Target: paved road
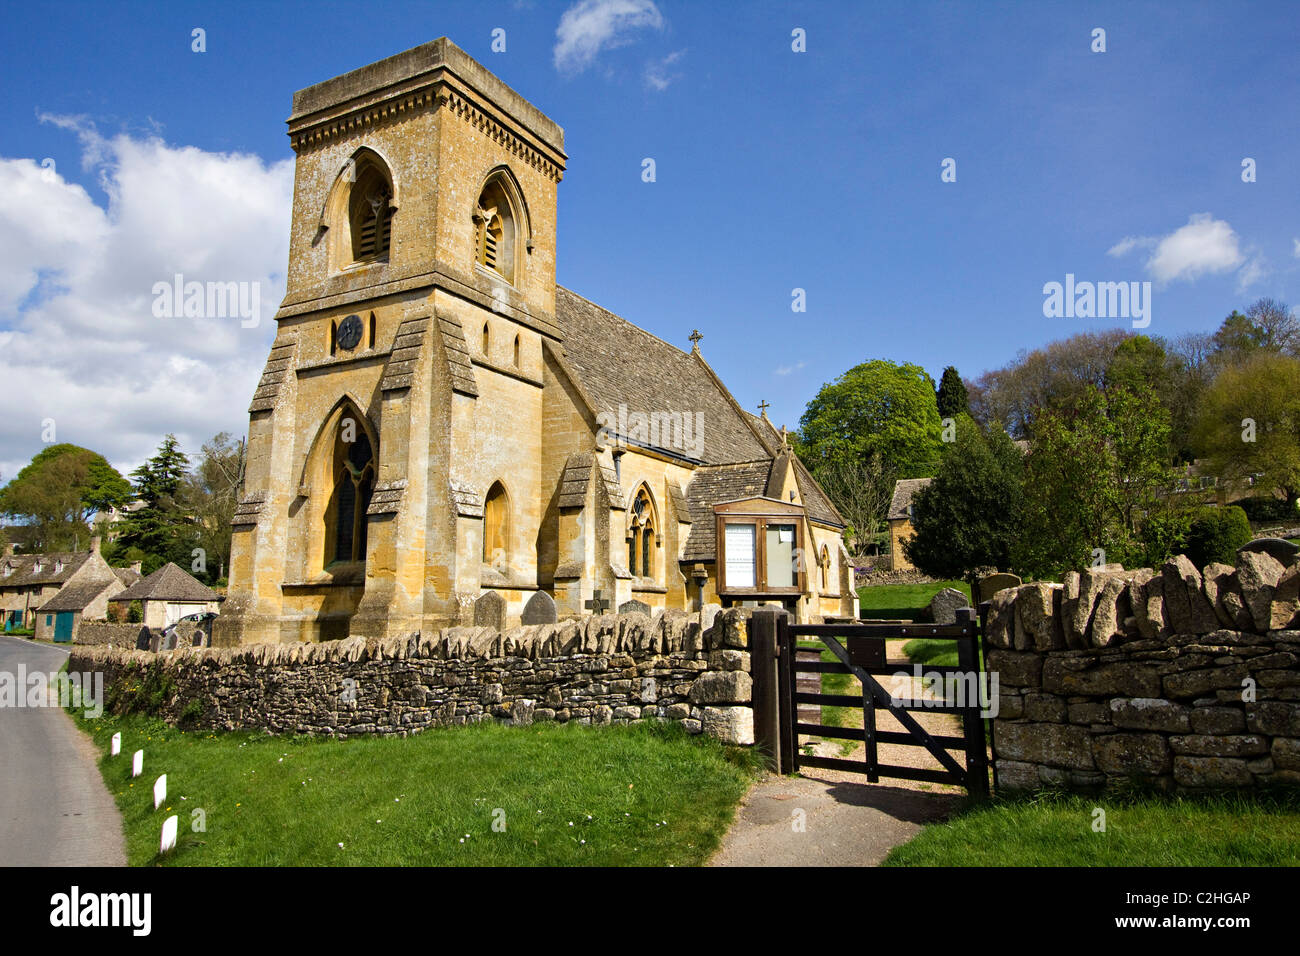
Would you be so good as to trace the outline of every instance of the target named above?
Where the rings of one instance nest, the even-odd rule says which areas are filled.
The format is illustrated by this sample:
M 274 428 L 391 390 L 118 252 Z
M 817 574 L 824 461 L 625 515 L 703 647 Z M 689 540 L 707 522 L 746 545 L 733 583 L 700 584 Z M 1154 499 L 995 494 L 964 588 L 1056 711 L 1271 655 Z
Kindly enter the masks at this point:
M 63 711 L 56 707 L 0 707 L 0 866 L 110 866 L 127 864 L 120 814 L 97 769 L 97 751 Z M 14 637 L 0 636 L 0 673 L 17 676 L 20 663 L 30 672 L 56 672 L 68 655 L 63 649 Z

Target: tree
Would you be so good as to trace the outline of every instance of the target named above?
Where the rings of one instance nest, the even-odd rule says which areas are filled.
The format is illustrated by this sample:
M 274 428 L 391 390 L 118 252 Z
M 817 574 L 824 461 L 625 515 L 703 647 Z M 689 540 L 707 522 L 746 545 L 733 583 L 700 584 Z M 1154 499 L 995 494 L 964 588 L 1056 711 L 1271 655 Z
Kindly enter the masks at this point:
M 232 522 L 242 485 L 245 447 L 243 440 L 235 441 L 227 432 L 221 432 L 202 446 L 199 463 L 186 478 L 184 496 L 197 530 L 198 545 L 205 553 L 205 575 L 212 583 L 224 577 L 229 556 Z
M 1262 349 L 1241 361 L 1222 369 L 1204 395 L 1196 432 L 1197 445 L 1205 450 L 1209 471 L 1221 480 L 1248 482 L 1257 475 L 1259 484 L 1281 491 L 1293 509 L 1300 496 L 1300 359 Z
M 1010 567 L 1013 545 L 1019 536 L 1022 517 L 1024 460 L 1022 454 L 1002 429 L 995 426 L 986 435 L 967 414 L 956 417 L 956 439 L 945 454 L 937 475 L 927 486 L 918 490 L 912 498 L 912 524 L 915 535 L 903 543 L 904 554 L 912 564 L 927 574 L 942 578 L 964 577 L 972 579 L 977 569 L 991 566 L 1003 569 Z
M 874 455 L 898 472 L 899 477 L 921 477 L 933 474 L 941 454 L 940 427 L 933 379 L 919 366 L 874 359 L 850 369 L 833 382 L 825 385 L 808 405 L 802 418 L 795 450 L 815 473 L 828 464 L 862 462 Z
M 1049 410 L 1037 420 L 1026 467 L 1024 531 L 1015 550 L 1014 561 L 1020 570 L 1041 577 L 1093 565 L 1095 551 L 1100 548 L 1107 562 L 1135 563 L 1147 556 L 1140 532 L 1145 521 L 1173 506 L 1169 493 L 1173 480 L 1168 461 L 1169 415 L 1153 392 L 1116 386 L 1108 394 L 1092 387 L 1069 408 Z
M 100 454 L 72 444 L 62 443 L 43 448 L 0 492 L 0 511 L 32 526 L 34 531 L 28 547 L 46 551 L 80 549 L 90 542 L 89 520 L 94 514 L 124 504 L 130 496 L 131 486 Z
M 1227 316 L 1213 337 L 1216 361 L 1221 365 L 1228 365 L 1245 360 L 1260 351 L 1296 356 L 1300 351 L 1300 321 L 1286 304 L 1270 298 L 1261 298 L 1249 306 L 1244 314 L 1235 310 Z
M 845 536 L 856 553 L 861 553 L 884 527 L 896 479 L 894 470 L 883 463 L 877 455 L 853 462 L 831 462 L 823 465 L 814 473 L 818 482 L 848 523 Z
M 945 368 L 942 374 L 937 396 L 938 413 L 941 418 L 946 418 L 969 412 L 969 405 L 967 389 L 955 367 L 950 365 Z
M 168 434 L 155 455 L 131 473 L 134 486 L 134 499 L 144 504 L 140 509 L 129 512 L 121 524 L 116 545 L 128 557 L 135 557 L 143 562 L 145 573 L 150 573 L 170 561 L 189 568 L 192 549 L 197 545 L 198 531 L 187 513 L 183 496 L 188 470 L 188 459 L 179 449 L 175 435 Z

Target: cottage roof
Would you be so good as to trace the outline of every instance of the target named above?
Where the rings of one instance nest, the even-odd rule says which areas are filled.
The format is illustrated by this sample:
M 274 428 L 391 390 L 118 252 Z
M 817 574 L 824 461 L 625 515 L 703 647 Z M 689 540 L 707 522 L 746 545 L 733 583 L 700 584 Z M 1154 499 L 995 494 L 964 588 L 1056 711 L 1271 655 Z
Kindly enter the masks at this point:
M 0 558 L 0 588 L 17 588 L 61 584 L 67 581 L 86 561 L 93 552 L 87 551 L 73 552 L 35 553 L 10 555 Z
M 185 603 L 204 603 L 218 600 L 219 596 L 215 592 L 173 563 L 169 562 L 159 569 L 110 599 L 115 602 L 127 602 L 135 600 L 147 601 L 152 600 Z
M 93 601 L 105 593 L 120 590 L 123 586 L 119 577 L 98 553 L 88 553 L 75 572 L 70 575 L 59 591 L 37 609 L 41 612 L 60 611 L 82 611 Z
M 919 478 L 915 479 L 899 479 L 896 483 L 888 514 L 888 520 L 893 520 L 909 518 L 912 499 L 916 492 L 925 487 L 934 479 L 931 478 Z

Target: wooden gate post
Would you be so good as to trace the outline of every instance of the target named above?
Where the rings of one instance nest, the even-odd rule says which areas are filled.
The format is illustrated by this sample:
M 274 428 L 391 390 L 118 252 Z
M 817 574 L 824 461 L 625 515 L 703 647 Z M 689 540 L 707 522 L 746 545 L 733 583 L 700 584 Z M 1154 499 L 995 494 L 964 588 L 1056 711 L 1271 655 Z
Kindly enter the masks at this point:
M 789 772 L 789 768 L 782 765 L 781 729 L 779 708 L 777 617 L 780 612 L 773 608 L 758 608 L 752 613 L 749 629 L 755 743 L 768 757 L 770 770 L 779 774 Z

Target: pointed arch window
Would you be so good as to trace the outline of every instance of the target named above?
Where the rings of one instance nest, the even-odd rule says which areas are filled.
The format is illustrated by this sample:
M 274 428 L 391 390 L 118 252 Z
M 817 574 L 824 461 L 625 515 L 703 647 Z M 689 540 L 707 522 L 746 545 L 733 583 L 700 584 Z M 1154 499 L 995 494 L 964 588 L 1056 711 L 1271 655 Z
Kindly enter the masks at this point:
M 633 576 L 652 577 L 655 573 L 655 540 L 656 532 L 653 502 L 647 488 L 643 485 L 638 491 L 633 501 L 630 511 L 630 522 L 628 536 L 629 560 L 629 569 Z
M 376 471 L 375 454 L 369 436 L 352 415 L 345 413 L 340 422 L 333 453 L 333 492 L 326 513 L 327 545 L 325 550 L 326 562 L 364 562 L 366 557 L 367 527 L 366 515 L 374 489 Z
M 490 179 L 482 191 L 474 209 L 473 218 L 475 228 L 476 260 L 479 265 L 496 273 L 509 282 L 514 283 L 516 265 L 518 222 L 514 205 L 503 183 L 504 178 L 499 175 Z
M 392 188 L 385 173 L 373 161 L 361 164 L 350 193 L 348 209 L 353 261 L 360 262 L 388 259 L 391 240 L 392 200 Z
M 488 322 L 485 322 L 483 327 L 481 345 L 482 343 L 482 354 L 485 359 L 489 357 L 490 339 L 490 327 Z
M 482 561 L 504 572 L 509 562 L 509 538 L 510 512 L 508 496 L 502 483 L 497 481 L 490 487 L 484 502 L 483 535 L 483 546 Z
M 517 369 L 520 365 L 520 353 L 521 343 L 520 336 L 516 335 L 514 340 L 513 349 L 513 366 Z
M 829 551 L 827 545 L 822 546 L 820 558 L 821 582 L 821 592 L 825 593 L 829 591 L 829 572 L 831 563 Z

